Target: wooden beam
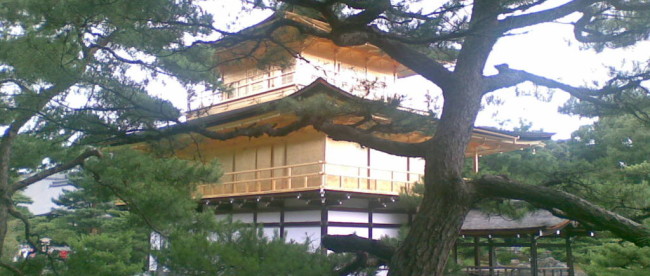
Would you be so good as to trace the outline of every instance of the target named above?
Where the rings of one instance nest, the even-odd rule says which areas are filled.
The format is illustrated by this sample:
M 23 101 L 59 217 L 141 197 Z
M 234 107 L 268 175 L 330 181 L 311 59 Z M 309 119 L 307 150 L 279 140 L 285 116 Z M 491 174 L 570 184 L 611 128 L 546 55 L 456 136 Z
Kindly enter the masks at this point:
M 493 239 L 490 237 L 488 237 L 488 264 L 490 268 L 489 269 L 489 275 L 492 276 L 494 275 L 495 257 L 495 250 L 493 244 Z
M 480 266 L 480 251 L 479 244 L 480 238 L 478 237 L 474 237 L 474 265 L 476 266 Z
M 568 232 L 565 238 L 567 263 L 568 271 L 569 276 L 575 276 L 574 265 L 572 250 L 571 234 L 572 233 Z
M 530 252 L 531 260 L 530 258 L 531 274 L 533 276 L 538 276 L 538 265 L 537 261 L 538 257 L 537 252 L 537 242 L 536 237 L 535 235 L 531 235 L 531 245 L 530 249 L 531 253 Z

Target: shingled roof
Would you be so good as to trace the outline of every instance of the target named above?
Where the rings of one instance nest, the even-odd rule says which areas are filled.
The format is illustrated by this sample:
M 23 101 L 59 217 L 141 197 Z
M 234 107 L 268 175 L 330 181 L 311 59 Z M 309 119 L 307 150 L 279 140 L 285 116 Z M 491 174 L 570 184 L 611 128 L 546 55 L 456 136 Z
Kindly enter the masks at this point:
M 467 216 L 461 229 L 461 234 L 473 236 L 486 235 L 505 235 L 507 236 L 521 234 L 538 234 L 545 235 L 553 233 L 570 225 L 572 221 L 557 217 L 545 210 L 539 210 L 531 212 L 518 219 L 514 219 L 503 215 L 485 213 L 478 210 L 471 210 Z

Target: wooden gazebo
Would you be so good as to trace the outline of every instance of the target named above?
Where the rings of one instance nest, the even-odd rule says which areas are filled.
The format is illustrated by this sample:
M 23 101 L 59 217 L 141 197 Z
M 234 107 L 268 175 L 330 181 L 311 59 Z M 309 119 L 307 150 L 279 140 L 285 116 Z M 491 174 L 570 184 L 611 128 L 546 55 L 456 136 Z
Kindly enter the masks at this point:
M 489 214 L 473 209 L 466 218 L 461 231 L 462 238 L 457 243 L 453 251 L 455 263 L 458 263 L 458 247 L 472 247 L 473 251 L 474 266 L 469 266 L 464 269 L 470 275 L 545 275 L 562 276 L 567 275 L 571 276 L 575 275 L 574 263 L 572 251 L 572 238 L 579 235 L 592 234 L 592 233 L 580 228 L 576 222 L 554 216 L 550 212 L 543 210 L 531 212 L 518 219 L 514 219 L 499 215 Z M 526 247 L 530 249 L 530 266 L 497 266 L 495 249 L 499 247 Z M 566 259 L 566 267 L 538 267 L 538 248 L 559 248 L 565 249 Z M 488 248 L 488 266 L 481 265 L 480 254 L 482 246 Z M 550 239 L 563 239 L 564 243 L 549 243 Z

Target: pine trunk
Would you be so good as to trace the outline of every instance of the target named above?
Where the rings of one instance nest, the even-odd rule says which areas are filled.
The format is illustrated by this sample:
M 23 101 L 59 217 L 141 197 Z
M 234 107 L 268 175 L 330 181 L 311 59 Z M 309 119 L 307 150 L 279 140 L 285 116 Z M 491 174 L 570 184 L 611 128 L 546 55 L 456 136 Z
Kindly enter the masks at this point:
M 1 203 L 0 201 L 0 259 L 1 259 L 3 255 L 4 243 L 8 229 L 8 224 L 9 214 L 4 201 L 3 199 Z
M 431 141 L 426 157 L 425 175 L 424 179 L 425 189 L 425 194 L 417 215 L 407 237 L 398 250 L 391 263 L 390 275 L 442 275 L 450 252 L 459 234 L 462 224 L 474 201 L 474 193 L 470 186 L 462 179 L 462 171 L 464 164 L 466 147 L 471 137 L 474 120 L 479 109 L 481 96 L 478 89 L 474 85 L 480 83 L 465 80 L 448 92 L 443 110 L 443 114 L 436 130 L 436 135 Z

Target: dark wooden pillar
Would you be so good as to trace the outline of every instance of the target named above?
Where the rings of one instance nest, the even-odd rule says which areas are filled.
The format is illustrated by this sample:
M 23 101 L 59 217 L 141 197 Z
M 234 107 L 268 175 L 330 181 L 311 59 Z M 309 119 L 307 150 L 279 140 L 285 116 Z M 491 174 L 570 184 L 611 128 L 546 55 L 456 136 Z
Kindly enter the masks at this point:
M 285 217 L 285 210 L 283 204 L 282 205 L 280 208 L 280 215 L 279 228 L 280 236 L 281 238 L 285 238 L 285 229 L 284 225 Z
M 369 204 L 368 213 L 368 238 L 372 239 L 373 237 L 373 209 L 371 204 Z
M 575 275 L 574 266 L 574 262 L 573 258 L 572 249 L 571 232 L 567 232 L 566 239 L 565 248 L 566 246 L 566 253 L 568 272 L 569 276 L 573 276 Z
M 324 202 L 321 207 L 321 219 L 320 223 L 321 231 L 320 238 L 321 236 L 321 241 L 327 235 L 328 231 L 328 208 L 327 206 Z M 321 250 L 322 254 L 327 254 L 327 250 L 326 248 L 321 246 Z
M 474 265 L 478 267 L 479 265 L 480 267 L 480 258 L 479 243 L 480 239 L 477 235 L 475 238 L 474 236 Z
M 321 239 L 325 236 L 327 235 L 328 229 L 328 208 L 326 204 L 322 204 L 321 211 L 321 219 L 320 223 L 321 229 Z
M 489 271 L 489 275 L 492 276 L 494 275 L 495 259 L 495 251 L 493 243 L 493 239 L 490 237 L 488 237 L 488 255 Z
M 453 250 L 452 248 L 453 252 L 453 256 L 455 264 L 459 264 L 458 257 L 458 245 L 459 241 L 457 239 L 457 241 L 454 245 Z
M 537 251 L 537 240 L 534 234 L 532 235 L 531 236 L 531 244 L 530 249 L 531 253 L 530 254 L 531 258 L 530 262 L 531 270 L 531 275 L 534 276 L 538 276 L 538 269 L 537 258 L 538 260 Z

